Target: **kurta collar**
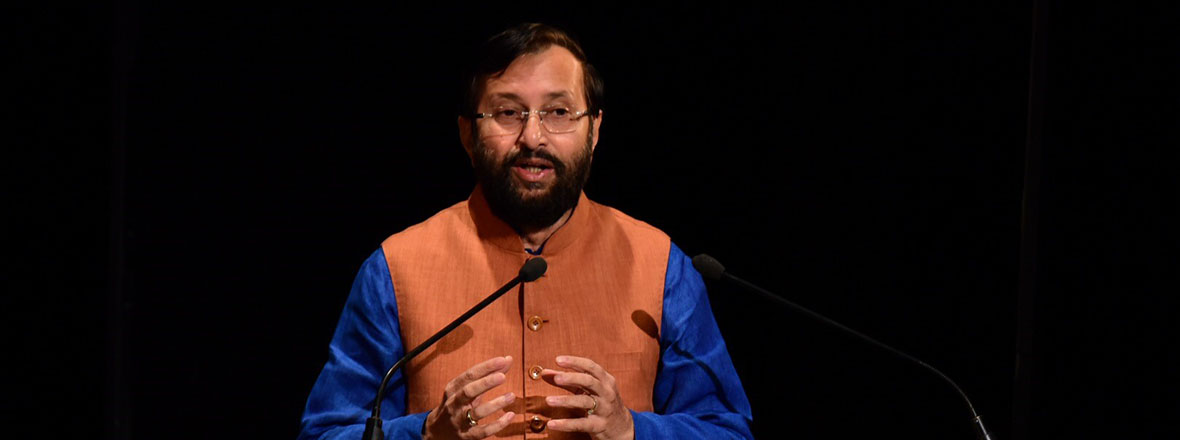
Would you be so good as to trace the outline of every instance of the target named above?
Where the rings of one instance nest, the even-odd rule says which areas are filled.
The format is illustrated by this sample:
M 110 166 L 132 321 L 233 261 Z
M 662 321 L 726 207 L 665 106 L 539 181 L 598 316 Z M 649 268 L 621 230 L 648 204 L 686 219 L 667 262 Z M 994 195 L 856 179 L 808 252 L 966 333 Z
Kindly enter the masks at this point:
M 477 184 L 468 201 L 468 208 L 479 237 L 483 241 L 488 242 L 504 250 L 515 253 L 526 254 L 522 239 L 514 229 L 492 213 L 480 187 Z M 557 254 L 576 241 L 590 229 L 592 216 L 593 202 L 589 201 L 584 192 L 579 195 L 579 200 L 567 222 L 555 231 L 544 244 L 541 255 L 545 256 Z

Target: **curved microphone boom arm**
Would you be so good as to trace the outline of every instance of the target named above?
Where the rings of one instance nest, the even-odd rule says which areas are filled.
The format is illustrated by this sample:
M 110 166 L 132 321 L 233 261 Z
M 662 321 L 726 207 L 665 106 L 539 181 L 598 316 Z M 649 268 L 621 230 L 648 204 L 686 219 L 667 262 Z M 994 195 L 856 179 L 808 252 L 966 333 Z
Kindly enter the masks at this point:
M 693 265 L 706 278 L 717 281 L 724 279 L 739 285 L 755 293 L 764 298 L 802 313 L 810 317 L 896 355 L 915 363 L 932 372 L 945 381 L 961 396 L 970 411 L 980 440 L 991 440 L 990 436 L 969 398 L 955 382 L 942 372 L 921 360 L 855 330 L 841 324 L 825 316 L 794 303 L 770 292 L 754 284 L 730 274 L 725 269 L 723 265 L 711 256 L 704 254 L 699 254 L 692 259 Z
M 543 258 L 535 257 L 525 262 L 516 277 L 429 338 L 412 349 L 396 362 L 386 373 L 378 386 L 370 417 L 366 422 L 366 428 L 363 436 L 363 440 L 382 440 L 384 436 L 380 414 L 380 409 L 388 383 L 396 372 L 400 369 L 410 360 L 432 345 L 517 285 L 526 282 L 534 281 L 543 275 L 547 269 L 547 263 Z

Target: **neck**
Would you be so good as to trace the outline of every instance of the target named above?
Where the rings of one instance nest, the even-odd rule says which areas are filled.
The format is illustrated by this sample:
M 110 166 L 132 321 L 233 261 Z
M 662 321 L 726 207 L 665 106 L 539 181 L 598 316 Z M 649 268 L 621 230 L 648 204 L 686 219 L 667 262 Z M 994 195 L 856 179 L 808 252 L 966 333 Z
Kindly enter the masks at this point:
M 520 235 L 523 244 L 525 248 L 535 251 L 541 247 L 549 237 L 568 221 L 572 214 L 573 208 L 565 212 L 558 220 L 551 225 L 537 230 L 524 230 L 518 231 Z

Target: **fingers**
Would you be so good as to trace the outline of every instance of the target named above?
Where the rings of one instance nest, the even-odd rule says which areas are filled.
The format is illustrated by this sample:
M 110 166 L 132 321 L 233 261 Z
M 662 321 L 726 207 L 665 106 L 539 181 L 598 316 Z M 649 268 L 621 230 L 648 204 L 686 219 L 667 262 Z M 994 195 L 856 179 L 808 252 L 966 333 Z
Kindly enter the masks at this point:
M 439 407 L 429 413 L 425 425 L 424 438 L 466 439 L 483 438 L 494 434 L 504 428 L 514 415 L 511 411 L 489 423 L 472 426 L 471 420 L 478 420 L 500 410 L 514 401 L 515 397 L 511 392 L 481 404 L 477 400 L 489 390 L 506 382 L 506 373 L 511 365 L 512 358 L 507 356 L 490 359 L 473 366 L 450 381 L 444 389 L 444 397 Z
M 549 421 L 546 425 L 548 429 L 567 432 L 575 432 L 598 433 L 605 430 L 605 419 L 596 417 L 586 417 L 588 418 L 565 419 L 554 419 Z
M 587 358 L 572 356 L 557 356 L 556 361 L 559 366 L 590 375 L 602 384 L 594 388 L 583 387 L 595 394 L 604 395 L 605 389 L 613 389 L 615 386 L 615 378 L 597 363 Z M 573 376 L 573 381 L 584 381 L 584 379 Z
M 544 380 L 554 385 L 562 388 L 574 394 L 589 393 L 601 396 L 608 396 L 612 395 L 611 391 L 598 379 L 585 373 L 569 372 L 564 372 L 555 370 L 545 369 L 541 373 Z
M 488 402 L 480 404 L 472 409 L 472 414 L 475 419 L 478 420 L 482 419 L 510 405 L 515 399 L 514 393 L 509 392 Z
M 474 366 L 450 381 L 445 390 L 447 397 L 454 400 L 456 405 L 464 405 L 472 402 L 476 398 L 488 390 L 506 382 L 505 374 L 511 364 L 511 356 L 505 356 L 490 359 Z
M 593 361 L 587 358 L 572 356 L 558 356 L 555 361 L 559 366 L 589 374 L 597 378 L 602 379 L 610 375 L 602 367 Z
M 541 376 L 542 380 L 554 386 L 560 387 L 573 394 L 580 394 L 586 392 L 585 390 L 575 385 L 565 385 L 559 384 L 556 380 L 556 376 L 563 374 L 570 374 L 562 371 L 547 369 L 542 369 Z
M 589 395 L 570 395 L 566 396 L 550 396 L 546 398 L 546 403 L 550 406 L 555 407 L 579 409 L 586 410 L 595 409 L 597 404 L 595 398 Z
M 560 356 L 555 359 L 558 365 L 571 371 L 543 370 L 542 374 L 548 382 L 570 391 L 576 395 L 546 397 L 546 403 L 551 407 L 570 408 L 585 411 L 586 416 L 550 420 L 546 426 L 555 431 L 590 433 L 597 438 L 634 438 L 634 425 L 629 411 L 620 399 L 615 378 L 599 365 L 590 359 L 573 356 Z
M 464 386 L 456 393 L 451 398 L 451 404 L 458 406 L 468 405 L 469 404 L 474 405 L 475 400 L 487 391 L 500 385 L 506 382 L 506 375 L 503 373 L 495 372 L 478 380 L 471 382 Z
M 486 423 L 470 427 L 467 431 L 463 433 L 463 438 L 472 438 L 481 439 L 495 434 L 507 426 L 515 415 L 513 411 L 508 411 L 491 423 Z M 472 417 L 477 421 L 504 408 L 515 400 L 514 394 L 510 392 L 490 401 L 477 406 L 471 410 Z
M 465 432 L 464 437 L 480 439 L 492 436 L 506 427 L 511 421 L 515 415 L 513 411 L 508 411 L 496 420 L 495 422 L 487 424 L 483 424 L 473 427 Z
M 470 382 L 479 379 L 496 372 L 507 372 L 512 360 L 511 355 L 489 359 L 470 368 L 451 381 L 458 389 Z
M 606 395 L 608 392 L 601 381 L 590 375 L 583 373 L 564 372 L 566 373 L 559 373 L 554 376 L 554 382 L 558 385 L 564 388 L 579 388 L 596 395 Z

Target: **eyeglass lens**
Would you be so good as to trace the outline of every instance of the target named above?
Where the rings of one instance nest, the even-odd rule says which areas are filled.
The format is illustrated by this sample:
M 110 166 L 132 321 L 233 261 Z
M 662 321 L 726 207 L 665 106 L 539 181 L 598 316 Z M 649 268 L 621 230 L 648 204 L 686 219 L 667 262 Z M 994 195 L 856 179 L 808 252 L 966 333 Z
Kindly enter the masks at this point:
M 536 111 L 540 116 L 542 126 L 551 133 L 565 133 L 574 131 L 577 126 L 576 113 L 567 109 L 560 108 L 541 111 Z M 494 113 L 494 120 L 503 128 L 507 130 L 518 130 L 522 128 L 526 120 L 531 118 L 533 112 L 511 109 L 497 109 Z

